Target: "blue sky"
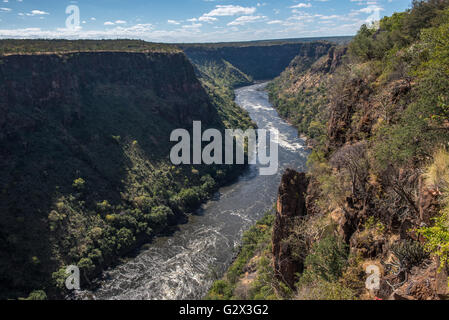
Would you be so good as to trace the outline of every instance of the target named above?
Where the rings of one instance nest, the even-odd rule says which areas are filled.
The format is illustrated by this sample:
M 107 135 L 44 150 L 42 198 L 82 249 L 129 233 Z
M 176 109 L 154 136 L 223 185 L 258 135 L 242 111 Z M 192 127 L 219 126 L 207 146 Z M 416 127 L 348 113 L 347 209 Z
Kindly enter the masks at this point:
M 76 1 L 46 0 L 0 0 L 0 38 L 129 38 L 160 42 L 210 42 L 315 37 L 346 35 L 353 35 L 362 24 L 410 7 L 411 0 L 275 0 L 244 1 L 222 0 L 166 0 L 162 1 L 144 0 L 80 0 Z M 72 4 L 79 8 L 79 25 L 76 18 L 70 20 L 70 24 L 66 24 L 66 20 L 74 11 L 67 14 L 65 9 Z

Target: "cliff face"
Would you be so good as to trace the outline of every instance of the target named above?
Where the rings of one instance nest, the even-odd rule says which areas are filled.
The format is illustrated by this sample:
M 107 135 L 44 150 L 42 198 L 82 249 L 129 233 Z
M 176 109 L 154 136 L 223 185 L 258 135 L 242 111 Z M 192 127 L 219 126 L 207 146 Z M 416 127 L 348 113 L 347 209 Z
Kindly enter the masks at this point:
M 292 227 L 297 223 L 296 218 L 301 218 L 307 215 L 306 202 L 305 198 L 308 186 L 308 179 L 304 173 L 299 173 L 291 169 L 287 169 L 283 176 L 278 195 L 277 203 L 276 216 L 272 236 L 272 245 L 273 263 L 275 274 L 279 280 L 283 281 L 292 288 L 295 288 L 296 274 L 302 272 L 304 267 L 302 262 L 293 258 L 292 252 L 292 248 L 286 240 L 289 238 L 292 232 Z
M 0 57 L 0 239 L 0 293 L 1 298 L 25 296 L 33 290 L 42 289 L 54 295 L 56 286 L 64 287 L 64 266 L 72 264 L 80 266 L 85 279 L 91 278 L 109 264 L 144 240 L 149 239 L 182 216 L 185 211 L 192 210 L 229 176 L 242 169 L 229 166 L 219 169 L 173 167 L 168 159 L 171 145 L 170 134 L 176 128 L 191 128 L 193 120 L 201 121 L 204 127 L 224 128 L 227 106 L 212 101 L 197 78 L 193 68 L 183 52 L 159 52 L 88 52 L 57 54 L 11 55 Z
M 130 101 L 147 105 L 147 110 L 161 115 L 168 121 L 174 121 L 178 124 L 187 124 L 194 118 L 200 119 L 204 113 L 204 120 L 213 119 L 213 109 L 202 105 L 208 98 L 195 76 L 192 67 L 186 60 L 182 53 L 169 54 L 157 53 L 148 54 L 140 53 L 81 53 L 61 55 L 14 55 L 1 58 L 0 75 L 2 81 L 0 89 L 2 93 L 0 103 L 1 109 L 5 117 L 1 118 L 2 134 L 8 134 L 15 128 L 19 131 L 25 124 L 14 118 L 14 112 L 22 106 L 29 115 L 57 111 L 68 124 L 75 120 L 87 117 L 86 110 L 92 110 L 91 106 L 83 104 L 83 100 L 94 99 L 105 93 L 107 88 L 116 96 L 109 98 L 117 103 L 117 98 L 124 100 L 130 96 L 129 89 L 142 94 L 133 98 L 142 101 Z M 171 105 L 162 104 L 157 101 L 172 100 Z M 129 95 L 124 98 L 121 93 Z
M 268 86 L 270 99 L 280 115 L 296 125 L 301 134 L 305 134 L 314 139 L 324 134 L 324 127 L 327 121 L 325 114 L 327 108 L 330 101 L 330 97 L 327 93 L 327 86 L 331 84 L 338 67 L 343 63 L 347 48 L 331 46 L 327 51 L 323 52 L 321 56 L 314 58 L 302 55 L 296 56 L 285 70 Z
M 214 47 L 202 46 L 183 46 L 181 47 L 189 58 L 196 64 L 203 65 L 214 61 L 218 63 L 225 61 L 255 80 L 264 80 L 271 79 L 279 75 L 290 63 L 295 56 L 300 56 L 308 60 L 313 62 L 326 53 L 332 45 L 326 42 L 312 42 L 308 43 L 303 43 L 276 45 L 251 45 L 245 46 L 243 45 Z

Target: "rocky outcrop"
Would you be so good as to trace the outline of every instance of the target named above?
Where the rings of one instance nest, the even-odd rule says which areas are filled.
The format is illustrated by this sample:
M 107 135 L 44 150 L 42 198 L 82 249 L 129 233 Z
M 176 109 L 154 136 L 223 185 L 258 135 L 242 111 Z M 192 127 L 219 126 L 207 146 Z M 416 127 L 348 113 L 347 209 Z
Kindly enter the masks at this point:
M 303 271 L 303 262 L 292 259 L 291 248 L 285 240 L 290 236 L 291 227 L 295 219 L 307 215 L 305 193 L 306 195 L 308 184 L 308 179 L 305 173 L 299 173 L 291 169 L 287 169 L 283 176 L 279 191 L 277 203 L 276 218 L 273 231 L 272 245 L 273 261 L 274 269 L 277 277 L 292 288 L 294 288 L 296 274 Z
M 438 200 L 438 197 L 442 194 L 437 190 L 433 190 L 426 187 L 423 182 L 421 177 L 419 180 L 419 187 L 418 187 L 420 191 L 418 197 L 419 222 L 427 225 L 431 224 L 433 218 L 438 214 L 440 207 Z
M 340 47 L 331 47 L 329 50 L 327 55 L 322 58 L 310 68 L 311 72 L 327 74 L 331 74 L 335 72 L 340 65 L 341 65 L 343 61 L 343 57 L 347 54 L 347 46 L 342 46 Z

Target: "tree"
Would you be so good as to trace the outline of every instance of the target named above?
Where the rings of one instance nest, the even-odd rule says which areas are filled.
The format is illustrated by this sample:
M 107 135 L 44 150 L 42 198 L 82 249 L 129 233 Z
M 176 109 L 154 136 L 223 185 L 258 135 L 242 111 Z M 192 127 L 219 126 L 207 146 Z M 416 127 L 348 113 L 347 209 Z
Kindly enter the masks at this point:
M 366 185 L 369 175 L 369 163 L 366 154 L 367 147 L 366 142 L 362 141 L 352 145 L 347 145 L 339 149 L 333 156 L 330 161 L 331 165 L 339 170 L 346 170 L 351 176 L 352 187 L 351 191 L 353 195 L 361 196 L 362 198 L 366 196 Z

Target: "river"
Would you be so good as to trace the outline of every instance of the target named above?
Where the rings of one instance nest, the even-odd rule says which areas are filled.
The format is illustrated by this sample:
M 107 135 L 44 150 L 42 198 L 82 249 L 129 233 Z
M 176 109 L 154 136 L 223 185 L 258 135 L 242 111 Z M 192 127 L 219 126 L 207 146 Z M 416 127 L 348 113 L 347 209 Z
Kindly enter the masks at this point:
M 213 275 L 221 277 L 232 261 L 239 246 L 243 233 L 258 221 L 274 204 L 283 171 L 289 167 L 304 171 L 308 153 L 304 148 L 305 142 L 298 137 L 297 130 L 281 119 L 269 102 L 265 89 L 267 82 L 236 89 L 236 102 L 243 108 L 247 110 L 260 129 L 276 128 L 280 132 L 279 153 L 279 173 L 274 176 L 260 176 L 258 165 L 250 166 L 247 172 L 235 183 L 219 190 L 215 197 L 189 218 L 189 222 L 183 225 L 170 237 L 156 239 L 150 246 L 128 261 L 106 272 L 99 288 L 91 292 L 82 292 L 79 296 L 90 299 L 160 300 L 191 299 L 200 299 L 205 296 L 213 281 Z

